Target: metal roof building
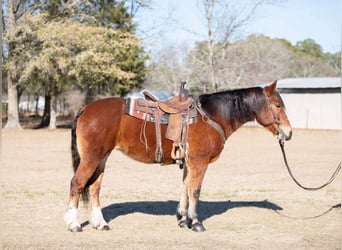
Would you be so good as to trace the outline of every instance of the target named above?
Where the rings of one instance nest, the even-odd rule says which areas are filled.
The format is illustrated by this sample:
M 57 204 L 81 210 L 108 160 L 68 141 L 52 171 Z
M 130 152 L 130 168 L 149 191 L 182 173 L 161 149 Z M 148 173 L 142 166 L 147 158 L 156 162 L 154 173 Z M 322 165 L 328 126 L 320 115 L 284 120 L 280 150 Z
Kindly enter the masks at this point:
M 341 129 L 341 78 L 293 78 L 287 79 L 278 80 L 277 87 L 285 103 L 288 117 L 293 128 L 327 129 Z

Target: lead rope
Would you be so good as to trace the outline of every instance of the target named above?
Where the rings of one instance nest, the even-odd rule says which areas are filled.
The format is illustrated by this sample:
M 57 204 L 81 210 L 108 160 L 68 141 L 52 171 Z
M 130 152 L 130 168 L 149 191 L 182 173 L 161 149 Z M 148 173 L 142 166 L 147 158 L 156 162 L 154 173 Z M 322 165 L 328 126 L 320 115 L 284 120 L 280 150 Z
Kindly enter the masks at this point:
M 323 216 L 327 214 L 334 209 L 340 209 L 341 207 L 341 203 L 335 205 L 330 207 L 330 208 L 323 212 L 319 214 L 314 216 L 304 217 L 295 217 L 287 215 L 284 214 L 275 209 L 273 211 L 279 215 L 286 218 L 294 220 L 306 220 L 318 218 Z
M 341 168 L 341 161 L 335 171 L 330 178 L 326 183 L 318 187 L 306 187 L 300 184 L 293 175 L 291 170 L 288 164 L 286 155 L 284 147 L 284 140 L 279 140 L 279 144 L 281 149 L 284 161 L 289 174 L 295 183 L 300 187 L 305 190 L 311 191 L 315 191 L 323 188 L 330 184 L 335 179 L 339 172 Z

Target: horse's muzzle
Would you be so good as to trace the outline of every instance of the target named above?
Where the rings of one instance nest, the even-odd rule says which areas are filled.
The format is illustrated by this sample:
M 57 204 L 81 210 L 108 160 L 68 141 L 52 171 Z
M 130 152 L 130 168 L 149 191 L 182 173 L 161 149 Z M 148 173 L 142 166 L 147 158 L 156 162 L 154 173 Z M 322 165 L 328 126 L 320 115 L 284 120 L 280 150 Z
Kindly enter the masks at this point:
M 291 129 L 287 129 L 279 128 L 279 132 L 278 137 L 279 140 L 284 140 L 288 141 L 289 140 L 292 138 L 292 131 Z

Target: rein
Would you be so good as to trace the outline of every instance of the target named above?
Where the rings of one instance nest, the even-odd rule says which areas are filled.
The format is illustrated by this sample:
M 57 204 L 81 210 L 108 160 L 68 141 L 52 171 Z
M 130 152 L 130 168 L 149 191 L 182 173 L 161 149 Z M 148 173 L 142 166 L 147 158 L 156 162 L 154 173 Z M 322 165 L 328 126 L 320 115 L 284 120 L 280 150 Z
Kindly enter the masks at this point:
M 279 144 L 281 149 L 284 161 L 285 164 L 290 176 L 297 185 L 303 189 L 309 191 L 315 191 L 323 188 L 332 183 L 338 174 L 341 168 L 341 161 L 334 172 L 328 181 L 324 184 L 318 187 L 306 187 L 300 184 L 294 176 L 288 164 L 284 146 L 285 145 L 284 140 L 279 140 Z

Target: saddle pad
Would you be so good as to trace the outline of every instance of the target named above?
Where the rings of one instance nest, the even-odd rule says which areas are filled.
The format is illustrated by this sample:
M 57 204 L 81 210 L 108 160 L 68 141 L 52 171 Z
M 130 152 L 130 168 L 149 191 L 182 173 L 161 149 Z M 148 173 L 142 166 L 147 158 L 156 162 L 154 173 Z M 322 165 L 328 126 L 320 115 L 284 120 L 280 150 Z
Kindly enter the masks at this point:
M 155 116 L 152 115 L 147 113 L 142 112 L 137 110 L 137 103 L 138 99 L 136 98 L 126 98 L 126 102 L 125 113 L 131 116 L 135 117 L 139 119 L 145 120 L 149 122 L 155 122 Z M 169 122 L 169 117 L 170 115 L 165 113 L 162 117 L 160 123 L 163 124 L 168 124 Z

